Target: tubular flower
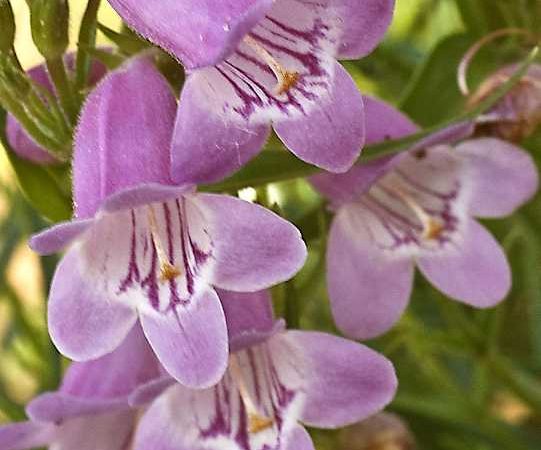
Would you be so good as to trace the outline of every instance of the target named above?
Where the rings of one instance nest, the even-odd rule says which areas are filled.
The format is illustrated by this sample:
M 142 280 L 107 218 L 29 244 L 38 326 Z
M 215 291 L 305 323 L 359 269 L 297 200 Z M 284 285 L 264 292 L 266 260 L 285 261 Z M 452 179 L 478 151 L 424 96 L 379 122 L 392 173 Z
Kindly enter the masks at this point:
M 504 253 L 492 236 L 474 218 L 500 217 L 510 214 L 534 195 L 538 185 L 538 175 L 531 157 L 524 151 L 506 142 L 491 138 L 467 140 L 455 147 L 445 144 L 414 150 L 388 161 L 386 167 L 373 174 L 370 185 L 359 174 L 370 169 L 362 166 L 345 175 L 318 175 L 312 179 L 313 184 L 330 199 L 336 214 L 331 227 L 327 252 L 328 287 L 336 324 L 348 335 L 363 338 L 375 337 L 390 328 L 398 319 L 407 305 L 412 287 L 415 265 L 436 288 L 452 298 L 476 307 L 489 307 L 504 299 L 511 284 L 510 270 Z M 368 100 L 367 109 L 371 110 L 375 121 L 367 126 L 370 142 L 380 142 L 384 137 L 381 124 L 385 123 L 396 135 L 413 133 L 416 127 L 398 112 L 374 100 Z
M 129 406 L 128 397 L 137 387 L 159 375 L 160 371 L 159 365 L 150 350 L 139 327 L 135 327 L 119 348 L 112 353 L 92 362 L 80 363 L 73 363 L 65 374 L 62 384 L 58 392 L 45 393 L 33 400 L 26 409 L 31 421 L 12 424 L 0 427 L 0 447 L 4 450 L 22 450 L 45 446 L 58 450 L 71 450 L 76 448 L 83 450 L 126 450 L 131 442 L 136 425 L 137 411 Z
M 31 239 L 31 246 L 40 253 L 52 253 L 72 244 L 58 267 L 51 287 L 48 316 L 52 339 L 62 353 L 78 361 L 93 359 L 114 350 L 139 319 L 147 338 L 162 364 L 178 381 L 191 387 L 207 387 L 218 381 L 226 368 L 228 348 L 225 317 L 214 286 L 237 291 L 255 291 L 290 278 L 302 265 L 306 256 L 306 248 L 296 227 L 264 208 L 229 196 L 196 193 L 191 186 L 174 186 L 169 177 L 169 144 L 174 120 L 175 100 L 166 82 L 147 59 L 140 58 L 130 61 L 117 71 L 110 73 L 90 96 L 82 112 L 76 138 L 73 170 L 76 220 L 56 226 Z
M 349 169 L 358 156 L 364 141 L 364 114 L 362 98 L 350 76 L 337 62 L 336 58 L 358 58 L 370 52 L 382 38 L 392 18 L 394 0 L 326 0 L 315 2 L 300 0 L 239 0 L 216 3 L 207 1 L 194 3 L 187 0 L 157 0 L 142 2 L 131 0 L 110 0 L 111 4 L 129 25 L 144 36 L 168 50 L 182 62 L 190 73 L 182 92 L 172 144 L 172 174 L 176 182 L 213 182 L 231 173 L 260 151 L 269 134 L 271 125 L 287 147 L 301 159 L 332 172 L 343 172 Z M 185 169 L 187 160 L 191 163 L 189 171 Z
M 396 380 L 391 363 L 382 356 L 362 345 L 329 335 L 315 332 L 285 331 L 283 322 L 274 323 L 268 293 L 236 294 L 222 292 L 221 297 L 228 321 L 232 346 L 228 369 L 219 384 L 207 390 L 191 390 L 175 383 L 159 395 L 142 418 L 135 439 L 134 449 L 184 450 L 198 448 L 213 450 L 310 450 L 314 448 L 309 436 L 299 422 L 315 427 L 334 428 L 358 421 L 382 409 L 393 397 L 396 387 Z M 247 315 L 245 304 L 252 305 Z
M 15 118 L 8 113 L 6 125 L 6 136 L 11 147 L 16 154 L 23 158 L 42 165 L 54 164 L 57 160 L 33 140 Z M 27 74 L 34 82 L 48 91 L 49 93 L 54 94 L 54 88 L 49 78 L 45 65 L 43 64 L 29 70 Z M 89 75 L 89 87 L 94 85 L 106 74 L 106 68 L 99 62 L 94 59 Z M 65 59 L 68 68 L 72 71 L 74 63 L 74 54 L 68 54 Z

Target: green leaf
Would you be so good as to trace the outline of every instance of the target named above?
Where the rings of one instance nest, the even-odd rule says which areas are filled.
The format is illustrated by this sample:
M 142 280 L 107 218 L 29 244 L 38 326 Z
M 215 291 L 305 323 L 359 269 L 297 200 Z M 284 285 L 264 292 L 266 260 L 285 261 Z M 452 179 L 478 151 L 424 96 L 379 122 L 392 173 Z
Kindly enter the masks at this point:
M 50 171 L 46 168 L 30 162 L 18 157 L 10 147 L 5 134 L 6 113 L 4 109 L 0 109 L 0 141 L 4 148 L 17 177 L 21 189 L 27 199 L 36 209 L 41 214 L 53 222 L 57 222 L 70 219 L 72 215 L 72 210 L 71 199 L 60 187 L 55 177 L 50 174 L 55 172 L 55 168 Z

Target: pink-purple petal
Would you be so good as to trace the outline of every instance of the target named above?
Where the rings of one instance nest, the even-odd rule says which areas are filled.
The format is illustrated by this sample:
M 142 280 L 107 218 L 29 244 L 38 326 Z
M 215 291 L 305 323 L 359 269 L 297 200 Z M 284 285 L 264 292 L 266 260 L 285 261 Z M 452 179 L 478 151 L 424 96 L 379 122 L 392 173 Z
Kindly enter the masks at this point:
M 332 5 L 337 8 L 343 23 L 343 35 L 342 33 L 338 54 L 338 59 L 357 59 L 370 53 L 379 43 L 383 38 L 390 24 L 393 17 L 395 0 L 331 0 Z
M 470 210 L 473 215 L 480 217 L 499 217 L 509 215 L 531 198 L 538 189 L 539 179 L 537 168 L 531 156 L 523 150 L 502 140 L 491 138 L 480 138 L 466 141 L 456 147 L 455 151 L 465 157 L 472 173 L 472 196 L 470 206 Z
M 36 423 L 29 421 L 0 426 L 0 448 L 3 450 L 30 450 L 34 448 L 46 446 L 53 440 L 57 427 L 51 424 Z
M 228 0 L 217 2 L 206 0 L 195 3 L 188 0 L 147 0 L 143 2 L 139 0 L 109 0 L 109 2 L 125 21 L 138 33 L 173 54 L 189 69 L 213 65 L 219 62 L 236 48 L 245 35 L 262 19 L 272 6 L 273 0 Z
M 61 353 L 77 361 L 84 361 L 97 358 L 111 352 L 121 344 L 137 320 L 137 314 L 132 307 L 115 302 L 100 293 L 81 273 L 80 250 L 78 246 L 71 249 L 64 257 L 58 266 L 53 280 L 48 303 L 48 321 L 51 338 Z
M 352 78 L 340 64 L 335 63 L 335 74 L 329 97 L 321 99 L 317 106 L 308 113 L 291 119 L 285 118 L 274 123 L 274 129 L 283 142 L 296 156 L 307 162 L 329 171 L 339 173 L 346 172 L 352 166 L 359 156 L 365 140 L 365 128 L 364 123 L 365 117 L 362 97 Z
M 373 182 L 386 172 L 396 159 L 395 157 L 380 158 L 374 161 L 353 166 L 348 172 L 341 174 L 322 173 L 311 177 L 310 181 L 319 192 L 336 203 L 343 203 L 353 199 L 367 190 Z M 391 139 L 398 139 L 415 133 L 419 128 L 406 116 L 395 108 L 382 101 L 372 97 L 364 96 L 366 139 L 366 145 L 371 145 Z
M 327 251 L 327 282 L 333 315 L 337 325 L 346 335 L 360 339 L 367 339 L 380 335 L 392 327 L 400 317 L 407 306 L 413 285 L 414 265 L 408 257 L 396 255 L 378 248 L 364 228 L 355 226 L 356 222 L 352 217 L 356 214 L 355 205 L 344 207 L 334 219 L 330 232 Z
M 301 414 L 302 422 L 314 427 L 333 428 L 341 427 L 361 420 L 383 409 L 394 397 L 397 386 L 397 380 L 392 363 L 383 356 L 367 347 L 349 340 L 320 332 L 290 331 L 286 334 L 302 348 L 310 368 L 308 384 L 305 388 L 306 402 Z
M 82 111 L 75 139 L 75 148 L 73 165 L 74 195 L 77 216 L 83 218 L 92 216 L 106 197 L 123 189 L 145 183 L 170 184 L 169 167 L 169 149 L 176 107 L 175 98 L 167 82 L 147 58 L 139 57 L 128 61 L 125 65 L 108 75 L 89 96 Z
M 176 306 L 167 312 L 147 311 L 141 312 L 140 317 L 144 332 L 157 357 L 168 372 L 178 381 L 185 386 L 196 389 L 206 388 L 215 384 L 220 380 L 227 367 L 228 348 L 227 329 L 223 310 L 216 292 L 212 290 L 207 290 L 193 296 L 186 305 L 182 304 Z
M 297 228 L 274 213 L 260 206 L 230 196 L 209 194 L 195 194 L 190 199 L 202 213 L 208 226 L 208 232 L 212 239 L 214 247 L 213 254 L 215 261 L 214 269 L 210 276 L 210 282 L 220 288 L 238 292 L 251 292 L 263 289 L 291 278 L 302 266 L 306 258 L 306 247 Z
M 251 124 L 247 121 L 238 120 L 205 107 L 203 102 L 198 97 L 201 83 L 206 83 L 205 77 L 196 74 L 189 77 L 183 88 L 174 130 L 171 149 L 171 170 L 174 181 L 178 183 L 209 183 L 218 181 L 239 169 L 261 150 L 270 133 L 270 125 L 262 124 Z
M 49 255 L 61 251 L 82 234 L 91 227 L 94 222 L 94 219 L 76 219 L 71 221 L 58 224 L 44 231 L 32 236 L 28 243 L 31 249 L 42 255 Z
M 438 289 L 452 298 L 475 307 L 484 308 L 493 306 L 503 300 L 511 288 L 511 271 L 505 255 L 500 245 L 488 231 L 474 220 L 470 220 L 464 228 L 463 240 L 445 251 L 423 256 L 418 259 L 418 267 L 427 279 Z
M 284 450 L 315 450 L 314 444 L 308 432 L 300 425 L 296 425 L 291 431 L 287 439 L 287 442 Z

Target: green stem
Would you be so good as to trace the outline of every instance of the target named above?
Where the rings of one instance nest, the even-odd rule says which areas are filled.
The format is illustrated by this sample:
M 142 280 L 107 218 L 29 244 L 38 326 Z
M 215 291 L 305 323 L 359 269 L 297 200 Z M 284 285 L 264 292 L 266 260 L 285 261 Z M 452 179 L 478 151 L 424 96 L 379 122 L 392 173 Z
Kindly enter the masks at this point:
M 78 108 L 76 99 L 73 93 L 72 88 L 63 60 L 60 57 L 55 59 L 47 60 L 46 63 L 49 74 L 54 84 L 63 110 L 69 123 L 75 125 L 78 113 Z
M 75 84 L 77 91 L 84 89 L 87 83 L 88 74 L 91 66 L 91 56 L 87 50 L 88 48 L 92 48 L 95 46 L 97 25 L 97 15 L 100 4 L 100 0 L 89 0 L 84 14 L 82 20 L 79 34 L 76 67 Z

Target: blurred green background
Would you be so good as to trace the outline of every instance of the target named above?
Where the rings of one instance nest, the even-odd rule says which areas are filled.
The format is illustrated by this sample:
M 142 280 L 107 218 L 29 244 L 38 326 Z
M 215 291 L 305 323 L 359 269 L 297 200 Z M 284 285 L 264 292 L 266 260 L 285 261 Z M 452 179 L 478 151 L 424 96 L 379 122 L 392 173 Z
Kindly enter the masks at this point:
M 541 450 L 541 234 L 541 200 L 539 196 L 509 219 L 486 222 L 504 246 L 513 267 L 514 288 L 506 302 L 490 311 L 475 311 L 447 300 L 418 277 L 411 308 L 397 327 L 384 337 L 369 343 L 386 354 L 397 366 L 400 383 L 399 394 L 389 410 L 399 415 L 416 441 L 416 448 L 430 450 Z M 364 60 L 345 63 L 362 91 L 385 99 L 398 106 L 422 126 L 432 126 L 465 111 L 465 101 L 458 89 L 456 79 L 457 65 L 468 48 L 481 37 L 498 28 L 516 27 L 538 33 L 541 29 L 541 0 L 397 0 L 395 19 L 387 38 L 373 54 Z M 48 224 L 28 203 L 18 189 L 15 177 L 2 151 L 0 170 L 0 421 L 23 420 L 24 404 L 39 392 L 57 387 L 65 363 L 50 344 L 45 325 L 46 292 L 57 260 L 53 257 L 38 258 L 26 246 L 27 237 Z M 319 200 L 302 180 L 271 185 L 265 192 L 285 216 L 300 226 L 310 246 L 310 259 L 307 266 L 295 280 L 275 289 L 278 307 L 285 315 L 297 317 L 300 327 L 336 332 L 329 311 L 322 265 L 325 241 L 320 232 L 327 227 L 330 217 Z M 372 427 L 338 432 L 312 431 L 318 450 L 397 450 L 412 448 L 411 438 L 404 438 L 404 429 L 394 424 L 384 426 L 377 423 Z M 500 66 L 524 59 L 532 45 L 517 37 L 502 39 L 488 45 L 473 62 L 469 79 L 473 88 Z M 16 49 L 25 68 L 31 67 L 43 60 L 31 42 L 27 4 L 24 0 L 12 0 L 18 23 Z M 76 0 L 71 2 L 71 30 L 74 48 L 80 20 L 87 2 Z M 541 168 L 541 135 L 540 131 L 521 144 L 530 151 Z M 104 3 L 99 16 L 100 22 L 114 29 L 120 29 L 120 21 Z M 106 37 L 99 33 L 98 43 L 108 44 Z M 380 438 L 372 443 L 366 436 L 371 433 Z M 291 314 L 291 304 L 298 310 Z

